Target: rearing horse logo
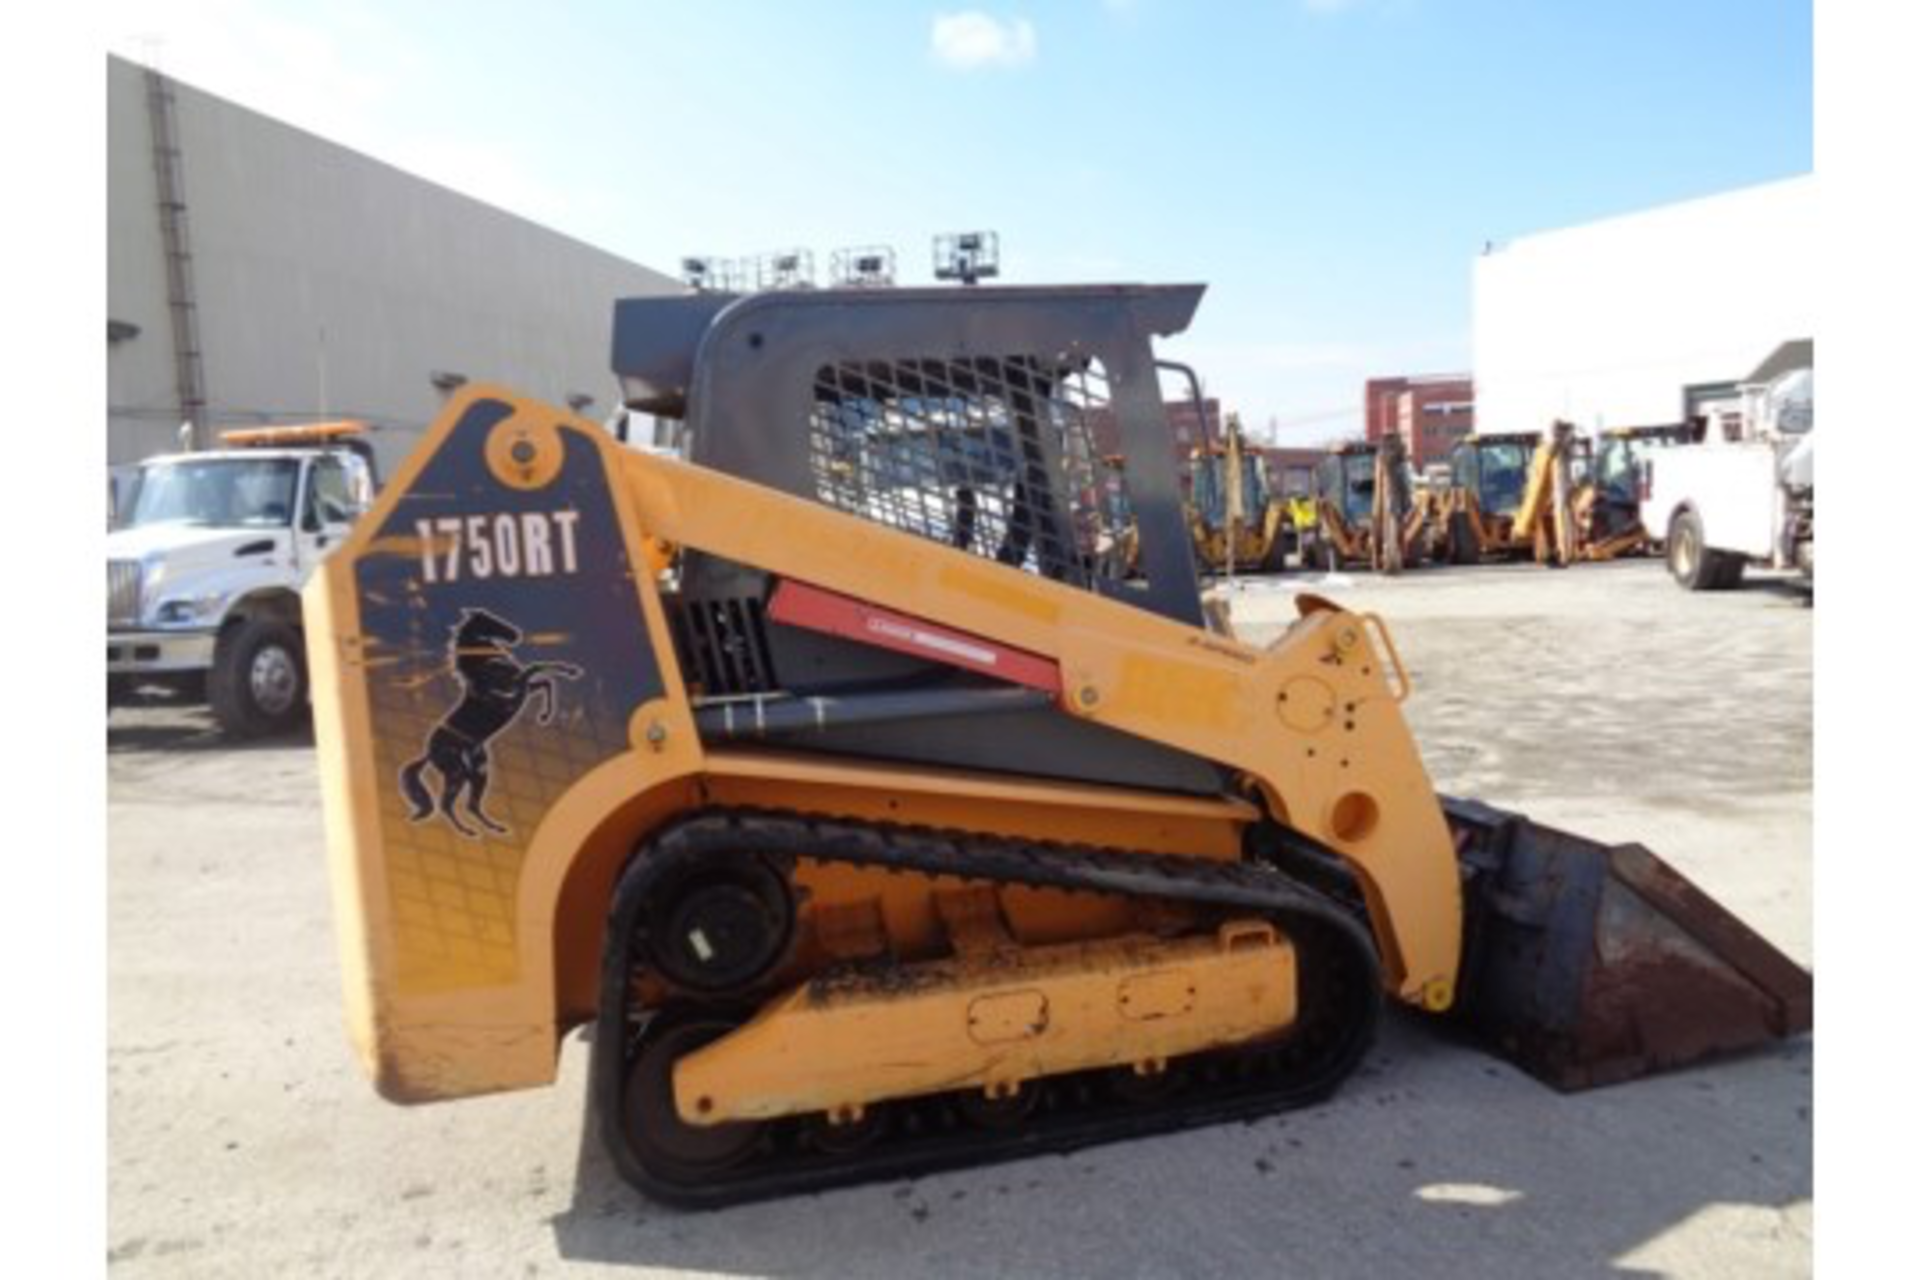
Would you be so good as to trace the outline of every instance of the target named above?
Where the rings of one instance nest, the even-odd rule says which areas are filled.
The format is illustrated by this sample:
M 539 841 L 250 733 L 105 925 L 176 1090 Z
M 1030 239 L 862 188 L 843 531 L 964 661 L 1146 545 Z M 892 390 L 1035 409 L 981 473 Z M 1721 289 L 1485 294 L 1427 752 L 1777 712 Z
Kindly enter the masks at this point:
M 489 782 L 490 741 L 512 724 L 532 697 L 541 701 L 540 724 L 552 722 L 557 699 L 555 677 L 573 680 L 584 674 L 579 666 L 565 662 L 520 662 L 511 651 L 523 639 L 520 629 L 484 609 L 465 609 L 453 633 L 451 649 L 454 671 L 464 688 L 463 697 L 429 734 L 423 754 L 400 769 L 400 787 L 413 807 L 410 820 L 420 823 L 436 810 L 463 836 L 478 839 L 480 834 L 463 822 L 455 807 L 464 792 L 466 813 L 480 826 L 503 836 L 510 830 L 487 815 L 482 806 Z M 441 785 L 437 805 L 424 777 L 429 765 L 440 775 Z

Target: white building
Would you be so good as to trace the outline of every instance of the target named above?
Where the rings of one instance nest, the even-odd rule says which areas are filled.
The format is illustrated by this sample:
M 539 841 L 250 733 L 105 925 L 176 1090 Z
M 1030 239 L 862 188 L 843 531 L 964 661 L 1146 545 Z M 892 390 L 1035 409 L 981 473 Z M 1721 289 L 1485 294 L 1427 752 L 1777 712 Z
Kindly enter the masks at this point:
M 1762 364 L 1785 341 L 1814 337 L 1816 226 L 1814 177 L 1808 175 L 1575 227 L 1531 235 L 1492 249 L 1476 261 L 1474 292 L 1474 368 L 1477 430 L 1494 431 L 1545 429 L 1554 419 L 1567 419 L 1583 430 L 1680 422 L 1696 403 L 1719 396 Z
M 680 291 L 684 286 L 666 276 L 123 60 L 108 58 L 108 461 L 125 462 L 176 447 L 180 423 L 189 417 L 206 445 L 219 427 L 346 417 L 369 419 L 383 469 L 390 471 L 462 380 L 497 382 L 602 419 L 618 405 L 618 385 L 609 368 L 613 303 L 620 297 Z

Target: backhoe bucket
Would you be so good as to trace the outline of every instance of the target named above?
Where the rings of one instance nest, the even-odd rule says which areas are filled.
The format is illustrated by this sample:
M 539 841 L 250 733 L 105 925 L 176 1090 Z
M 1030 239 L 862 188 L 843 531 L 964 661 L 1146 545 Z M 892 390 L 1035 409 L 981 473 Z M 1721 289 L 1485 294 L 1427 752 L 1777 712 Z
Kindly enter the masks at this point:
M 1604 845 L 1475 802 L 1447 799 L 1444 803 L 1465 873 L 1468 936 L 1455 1015 L 1501 1054 L 1556 1089 L 1572 1091 L 1623 1081 L 1798 1035 L 1812 1027 L 1812 976 L 1641 845 Z

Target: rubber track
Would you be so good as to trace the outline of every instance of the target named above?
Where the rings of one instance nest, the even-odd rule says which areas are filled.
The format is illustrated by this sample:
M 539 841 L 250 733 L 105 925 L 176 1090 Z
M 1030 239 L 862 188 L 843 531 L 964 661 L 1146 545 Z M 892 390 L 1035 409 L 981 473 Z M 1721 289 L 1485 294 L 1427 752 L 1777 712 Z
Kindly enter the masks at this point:
M 1376 956 L 1366 927 L 1334 901 L 1265 866 L 1002 839 L 963 833 L 746 810 L 710 810 L 674 823 L 645 842 L 620 879 L 603 953 L 599 1022 L 593 1039 L 591 1101 L 603 1140 L 622 1176 L 655 1199 L 685 1207 L 706 1208 L 869 1180 L 912 1176 L 948 1168 L 1085 1147 L 1097 1143 L 1246 1118 L 1309 1104 L 1329 1095 L 1360 1062 L 1371 1040 L 1381 1001 Z M 1045 1090 L 1033 1117 L 1007 1132 L 972 1125 L 957 1115 L 951 1094 L 896 1102 L 889 1132 L 854 1154 L 828 1154 L 807 1146 L 800 1117 L 770 1123 L 755 1156 L 721 1176 L 693 1183 L 668 1180 L 644 1165 L 624 1137 L 620 1093 L 644 1029 L 637 1034 L 629 997 L 643 904 L 652 885 L 686 864 L 727 850 L 1013 885 L 1149 897 L 1257 914 L 1278 926 L 1295 944 L 1301 983 L 1300 1020 L 1287 1038 L 1259 1050 L 1221 1050 L 1176 1061 L 1186 1084 L 1162 1102 L 1146 1103 L 1112 1098 L 1100 1071 L 1048 1077 L 1029 1086 Z

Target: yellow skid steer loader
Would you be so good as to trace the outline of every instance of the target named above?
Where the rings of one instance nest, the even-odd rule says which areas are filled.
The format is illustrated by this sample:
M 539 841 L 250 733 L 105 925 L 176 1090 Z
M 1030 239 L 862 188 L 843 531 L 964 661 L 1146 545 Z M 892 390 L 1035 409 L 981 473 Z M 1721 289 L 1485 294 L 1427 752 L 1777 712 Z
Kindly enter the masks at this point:
M 1460 1023 L 1549 1083 L 1570 1089 L 1619 1080 L 1807 1030 L 1811 978 L 1642 848 L 1607 846 L 1434 791 L 1401 711 L 1409 681 L 1383 622 L 1307 596 L 1287 634 L 1263 649 L 1206 626 L 1150 344 L 1189 325 L 1200 287 L 1089 287 L 690 295 L 620 303 L 612 355 L 631 408 L 685 420 L 687 459 L 627 450 L 593 422 L 494 386 L 465 388 L 306 591 L 315 711 L 349 1033 L 379 1092 L 412 1103 L 549 1084 L 568 1030 L 590 1025 L 592 1123 L 624 1176 L 657 1198 L 705 1207 L 1267 1113 L 1326 1097 L 1361 1063 L 1385 1004 Z M 1104 413 L 1117 421 L 1141 574 L 1129 580 L 1102 553 L 1099 455 L 1087 427 Z

